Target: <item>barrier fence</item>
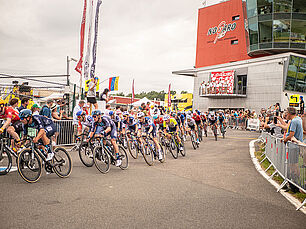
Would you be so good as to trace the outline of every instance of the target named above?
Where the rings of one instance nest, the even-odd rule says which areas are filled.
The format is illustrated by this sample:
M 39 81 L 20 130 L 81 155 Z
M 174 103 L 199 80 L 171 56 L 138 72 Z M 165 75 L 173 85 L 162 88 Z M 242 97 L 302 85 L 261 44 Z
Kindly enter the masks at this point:
M 270 179 L 277 173 L 285 180 L 277 191 L 280 191 L 288 182 L 295 186 L 299 189 L 306 193 L 306 146 L 300 145 L 290 142 L 286 144 L 279 139 L 266 132 L 262 132 L 261 136 L 258 138 L 265 143 L 265 148 L 264 157 L 260 163 L 267 159 L 271 164 L 266 170 L 267 172 L 272 166 L 275 168 L 275 172 L 271 175 Z M 298 210 L 306 204 L 306 198 L 301 205 L 296 209 Z
M 57 138 L 56 139 L 56 144 L 59 145 L 73 145 L 75 141 L 75 134 L 76 134 L 74 129 L 73 122 L 72 120 L 55 120 L 54 122 L 56 126 L 58 134 Z

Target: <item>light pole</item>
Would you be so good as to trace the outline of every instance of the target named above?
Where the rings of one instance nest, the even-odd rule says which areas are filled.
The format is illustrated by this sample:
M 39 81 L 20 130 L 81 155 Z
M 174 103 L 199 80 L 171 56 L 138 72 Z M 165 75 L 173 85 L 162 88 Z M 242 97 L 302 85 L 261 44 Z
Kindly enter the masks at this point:
M 73 58 L 69 58 L 69 56 L 67 56 L 67 86 L 70 86 L 70 77 L 69 79 L 70 75 L 69 71 L 70 72 L 69 68 L 70 70 L 70 61 L 79 62 L 77 60 Z

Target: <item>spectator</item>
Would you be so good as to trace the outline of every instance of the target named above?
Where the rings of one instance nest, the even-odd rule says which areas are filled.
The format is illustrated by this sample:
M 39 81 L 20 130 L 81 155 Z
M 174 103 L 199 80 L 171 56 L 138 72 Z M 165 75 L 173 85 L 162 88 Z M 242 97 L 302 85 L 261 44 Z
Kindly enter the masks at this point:
M 98 105 L 96 99 L 96 87 L 98 80 L 97 76 L 96 78 L 91 78 L 90 82 L 88 84 L 87 101 L 90 107 L 92 106 L 90 105 L 94 105 L 94 109 L 96 110 L 98 109 Z
M 278 138 L 282 138 L 283 136 L 282 131 L 282 127 L 279 125 L 281 124 L 277 117 L 275 115 L 272 120 L 271 118 L 270 120 L 270 117 L 266 117 L 265 123 L 264 126 L 265 129 L 268 129 L 271 134 L 272 135 Z
M 209 81 L 207 83 L 207 94 L 211 94 L 211 85 Z
M 103 113 L 108 116 L 109 116 L 109 112 L 111 111 L 111 105 L 110 104 L 106 104 L 105 111 L 103 112 L 102 110 L 102 114 Z
M 290 107 L 286 110 L 288 110 L 288 114 L 287 116 L 289 120 L 291 120 L 289 125 L 288 132 L 285 137 L 284 140 L 285 143 L 290 140 L 294 142 L 299 142 L 297 141 L 303 142 L 303 133 L 302 120 L 301 118 L 297 116 L 297 112 L 295 108 L 294 107 Z
M 102 106 L 101 110 L 103 113 L 106 108 L 106 105 L 109 100 L 109 95 L 108 97 L 109 89 L 107 88 L 106 87 L 100 97 L 100 99 L 102 102 Z
M 85 111 L 86 115 L 89 115 L 89 108 L 88 104 L 84 104 L 83 109 Z
M 63 112 L 65 111 L 61 110 L 60 110 L 58 114 L 57 109 L 57 105 L 54 104 L 50 109 L 51 111 L 51 115 L 54 121 L 55 120 L 62 120 L 63 116 Z
M 304 103 L 303 96 L 300 96 L 300 114 L 303 115 L 304 115 L 305 105 Z
M 32 108 L 31 109 L 33 115 L 39 115 L 39 110 L 40 112 L 41 107 L 38 106 L 38 104 L 33 104 Z
M 51 119 L 52 118 L 51 113 L 51 109 L 50 109 L 53 104 L 53 100 L 52 99 L 48 99 L 50 100 L 47 100 L 47 104 L 43 106 L 40 112 L 40 115 L 44 116 Z
M 29 99 L 27 98 L 23 98 L 21 101 L 21 105 L 18 109 L 19 112 L 25 109 L 27 109 L 27 108 L 29 104 Z
M 303 115 L 302 115 L 303 129 L 303 135 L 304 143 L 306 143 L 306 113 L 305 111 Z
M 56 101 L 57 105 L 56 108 L 57 116 L 61 116 L 61 119 L 73 119 L 70 117 L 68 117 L 65 111 L 66 102 L 62 99 Z
M 78 125 L 78 119 L 76 115 L 78 111 L 83 111 L 83 109 L 85 102 L 82 100 L 80 100 L 78 104 L 78 105 L 75 106 L 73 110 L 73 125 Z

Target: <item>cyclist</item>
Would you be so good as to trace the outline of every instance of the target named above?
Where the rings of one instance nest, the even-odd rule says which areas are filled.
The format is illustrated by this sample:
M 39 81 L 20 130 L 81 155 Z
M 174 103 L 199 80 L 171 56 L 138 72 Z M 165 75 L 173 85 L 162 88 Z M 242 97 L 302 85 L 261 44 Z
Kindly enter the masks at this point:
M 9 107 L 4 106 L 6 101 L 2 100 L 0 101 L 1 107 L 0 119 L 4 119 L 6 120 L 2 127 L 0 129 L 0 134 L 4 132 L 5 128 L 9 134 L 15 139 L 16 145 L 15 143 L 15 148 L 12 149 L 16 152 L 17 152 L 21 145 L 19 134 L 23 131 L 23 125 L 20 120 L 19 116 L 19 112 L 16 109 L 18 105 L 18 99 L 14 98 L 12 99 L 11 99 L 9 103 Z
M 116 142 L 117 136 L 117 132 L 116 127 L 113 121 L 107 116 L 106 115 L 102 116 L 102 114 L 100 110 L 96 110 L 92 112 L 92 116 L 94 121 L 91 129 L 89 135 L 89 139 L 93 137 L 94 135 L 99 136 L 103 135 L 104 136 L 110 136 L 111 138 L 111 142 L 114 148 L 114 151 L 116 155 L 116 165 L 117 167 L 121 165 L 122 161 L 119 154 L 119 148 Z M 105 140 L 103 143 L 105 144 Z
M 179 150 L 182 151 L 184 150 L 182 144 L 181 145 L 181 140 L 178 135 L 179 127 L 175 119 L 170 117 L 169 115 L 165 115 L 163 118 L 164 122 L 163 120 L 164 133 L 170 140 L 171 136 L 168 132 L 172 132 L 174 133 L 177 140 L 179 144 Z
M 83 134 L 81 133 L 86 132 L 88 133 L 92 126 L 94 121 L 93 120 L 92 116 L 88 115 L 86 115 L 86 112 L 81 110 L 77 112 L 76 115 L 79 122 L 78 129 L 78 135 Z
M 208 116 L 209 126 L 211 127 L 212 133 L 213 131 L 212 125 L 213 127 L 213 124 L 216 128 L 217 130 L 217 118 L 214 111 L 210 111 L 210 112 Z
M 117 131 L 120 132 L 122 131 L 122 125 L 120 117 L 115 112 L 111 110 L 110 112 L 109 110 L 109 116 L 111 119 L 115 124 L 117 128 Z
M 137 120 L 133 117 L 130 115 L 129 115 L 128 111 L 124 111 L 126 112 L 123 112 L 123 134 L 125 134 L 125 132 L 128 134 L 132 132 L 136 133 Z
M 197 143 L 199 144 L 199 140 L 198 131 L 196 131 L 197 129 L 197 125 L 194 119 L 189 115 L 187 115 L 186 118 L 185 124 L 187 131 L 191 137 L 191 131 L 194 131 L 196 138 Z
M 225 133 L 225 117 L 223 113 L 223 111 L 219 111 L 218 118 L 219 123 L 220 127 L 220 133 L 222 133 L 222 127 L 223 125 L 223 129 Z
M 156 127 L 152 121 L 149 117 L 145 117 L 144 113 L 143 112 L 139 112 L 137 115 L 137 117 L 139 120 L 139 127 L 138 129 L 141 135 L 141 131 L 142 127 L 143 127 L 146 134 L 148 135 L 152 134 L 152 138 L 158 152 L 158 159 L 161 161 L 163 158 L 162 154 L 157 138 Z
M 192 117 L 195 121 L 197 125 L 197 126 L 202 127 L 202 120 L 200 116 L 197 111 L 196 109 L 193 113 Z
M 56 132 L 56 127 L 52 120 L 46 117 L 39 115 L 33 115 L 31 110 L 27 109 L 25 109 L 20 112 L 19 116 L 21 121 L 24 125 L 24 135 L 26 136 L 28 133 L 28 127 L 31 127 L 37 130 L 38 130 L 38 132 L 36 136 L 33 140 L 34 143 L 37 143 L 41 139 L 44 146 L 42 146 L 46 149 L 47 155 L 47 161 L 51 160 L 53 158 L 54 154 L 52 151 L 51 142 L 51 138 Z

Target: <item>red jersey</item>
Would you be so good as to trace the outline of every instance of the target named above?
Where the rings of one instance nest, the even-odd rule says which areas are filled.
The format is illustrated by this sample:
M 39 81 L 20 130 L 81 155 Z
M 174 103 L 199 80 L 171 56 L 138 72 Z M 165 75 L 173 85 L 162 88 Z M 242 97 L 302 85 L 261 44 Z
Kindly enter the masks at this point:
M 0 119 L 6 119 L 10 118 L 12 123 L 13 123 L 20 120 L 19 116 L 19 112 L 18 111 L 14 109 L 10 106 L 9 108 L 8 106 L 5 110 L 4 114 L 0 114 Z
M 196 121 L 201 121 L 201 117 L 197 114 L 193 114 L 193 117 L 192 118 Z
M 160 125 L 163 124 L 163 119 L 164 118 L 160 117 L 159 118 L 154 120 L 154 123 L 155 125 L 160 124 Z

